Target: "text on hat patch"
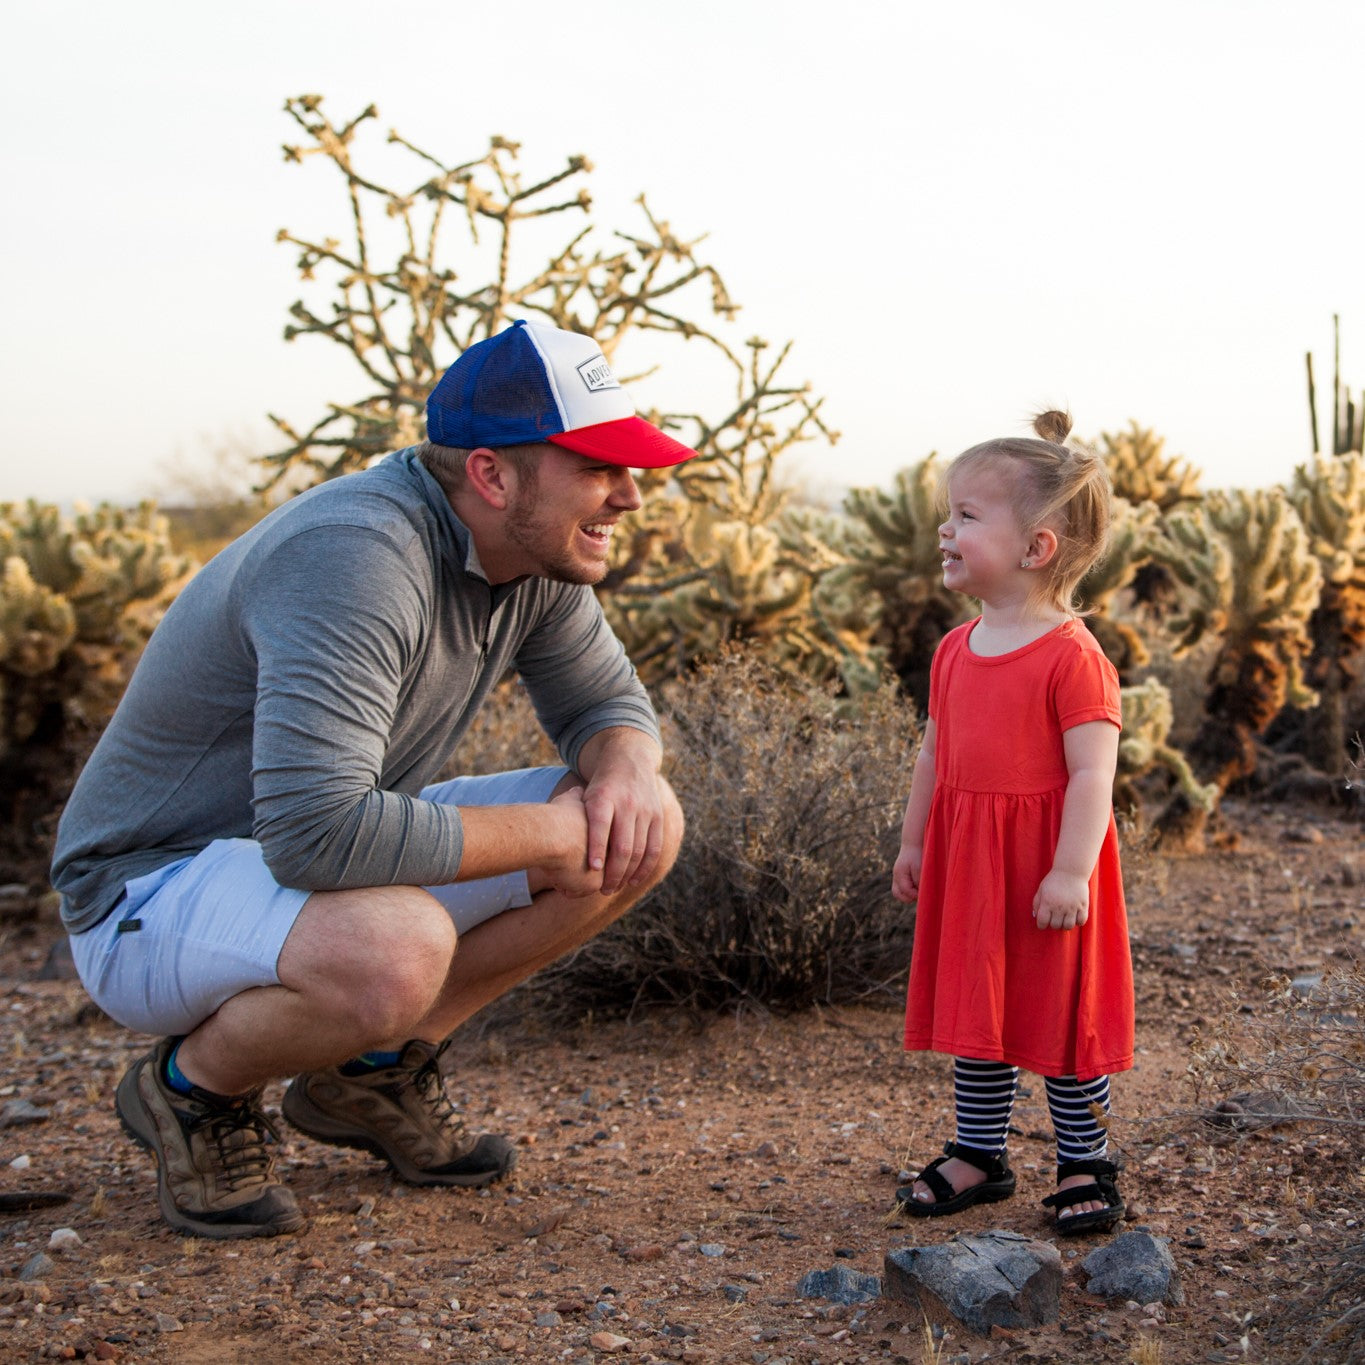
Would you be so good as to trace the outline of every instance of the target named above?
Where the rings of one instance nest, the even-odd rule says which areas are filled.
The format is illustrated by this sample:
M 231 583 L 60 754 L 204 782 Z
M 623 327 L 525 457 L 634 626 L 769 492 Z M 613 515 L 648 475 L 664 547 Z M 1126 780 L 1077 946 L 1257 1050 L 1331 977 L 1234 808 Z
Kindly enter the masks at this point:
M 576 366 L 577 371 L 590 391 L 608 390 L 621 388 L 604 357 L 599 355 Z

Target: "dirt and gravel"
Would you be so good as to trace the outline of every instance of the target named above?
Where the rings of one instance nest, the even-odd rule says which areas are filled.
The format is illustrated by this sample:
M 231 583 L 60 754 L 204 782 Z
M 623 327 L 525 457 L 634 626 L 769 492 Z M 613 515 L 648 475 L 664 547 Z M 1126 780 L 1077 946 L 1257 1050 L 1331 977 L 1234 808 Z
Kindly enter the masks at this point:
M 998 1228 L 1052 1240 L 1044 1209 L 1051 1155 L 1042 1085 L 1027 1077 L 1011 1148 L 1021 1187 L 1012 1201 L 913 1226 L 887 1219 L 899 1171 L 934 1156 L 950 1131 L 951 1088 L 945 1059 L 900 1052 L 898 1010 L 860 1005 L 777 1018 L 748 1008 L 705 1020 L 661 1014 L 552 1031 L 528 1018 L 469 1036 L 452 1049 L 450 1085 L 471 1123 L 511 1134 L 521 1147 L 513 1181 L 483 1192 L 408 1189 L 367 1156 L 320 1146 L 282 1127 L 279 1164 L 313 1221 L 301 1236 L 229 1244 L 180 1239 L 156 1216 L 151 1160 L 121 1135 L 110 1101 L 122 1069 L 147 1045 L 88 1006 L 78 983 L 38 977 L 56 933 L 49 909 L 36 925 L 9 928 L 0 952 L 5 1018 L 0 1107 L 0 1360 L 61 1358 L 268 1365 L 299 1360 L 590 1361 L 817 1362 L 962 1360 L 1188 1363 L 1295 1359 L 1275 1324 L 1336 1249 L 1360 1240 L 1362 1197 L 1356 1132 L 1278 1123 L 1231 1140 L 1202 1122 L 1187 1073 L 1193 1044 L 1228 1018 L 1256 1012 L 1268 975 L 1307 978 L 1360 955 L 1365 929 L 1365 855 L 1360 826 L 1318 812 L 1228 804 L 1239 847 L 1175 861 L 1136 856 L 1129 874 L 1138 1006 L 1138 1066 L 1115 1082 L 1114 1137 L 1124 1156 L 1129 1223 L 1169 1239 L 1186 1297 L 1183 1305 L 1133 1305 L 1090 1296 L 1079 1264 L 1095 1243 L 1058 1240 L 1066 1273 L 1058 1325 L 979 1337 L 958 1326 L 934 1344 L 917 1307 L 888 1299 L 841 1307 L 795 1295 L 803 1274 L 840 1265 L 876 1275 L 888 1250 Z

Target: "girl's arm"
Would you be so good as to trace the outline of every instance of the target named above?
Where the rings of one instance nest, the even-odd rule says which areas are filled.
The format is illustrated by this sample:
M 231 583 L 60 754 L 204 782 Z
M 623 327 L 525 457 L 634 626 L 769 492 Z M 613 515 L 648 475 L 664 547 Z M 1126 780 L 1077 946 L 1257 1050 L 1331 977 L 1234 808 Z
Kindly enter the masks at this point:
M 1098 859 L 1112 812 L 1112 790 L 1117 760 L 1119 728 L 1106 721 L 1091 721 L 1066 730 L 1063 737 L 1065 757 L 1069 774 L 1058 841 L 1051 869 L 1035 894 L 1033 909 L 1038 928 L 1068 929 L 1085 924 L 1089 913 L 1089 880 Z
M 902 825 L 901 848 L 894 867 L 892 890 L 896 899 L 909 904 L 917 899 L 922 856 L 923 837 L 936 781 L 935 762 L 935 723 L 930 717 L 926 721 L 913 772 L 912 784 Z

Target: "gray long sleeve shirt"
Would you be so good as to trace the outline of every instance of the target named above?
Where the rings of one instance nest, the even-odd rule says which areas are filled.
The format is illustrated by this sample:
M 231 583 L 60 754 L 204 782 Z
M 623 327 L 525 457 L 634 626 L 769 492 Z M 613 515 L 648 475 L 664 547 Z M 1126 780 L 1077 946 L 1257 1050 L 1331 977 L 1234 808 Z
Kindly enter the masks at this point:
M 483 575 L 471 536 L 428 471 L 407 449 L 368 471 L 318 486 L 288 502 L 212 560 L 181 592 L 154 633 L 119 706 L 77 783 L 59 826 L 52 874 L 67 929 L 79 933 L 102 920 L 127 882 L 223 838 L 256 838 L 278 883 L 306 890 L 452 882 L 460 866 L 464 837 L 458 810 L 420 800 L 415 793 L 437 778 L 487 694 L 510 667 L 520 674 L 543 727 L 571 767 L 587 739 L 605 727 L 628 726 L 658 737 L 657 721 L 645 692 L 589 587 L 530 577 L 493 587 Z

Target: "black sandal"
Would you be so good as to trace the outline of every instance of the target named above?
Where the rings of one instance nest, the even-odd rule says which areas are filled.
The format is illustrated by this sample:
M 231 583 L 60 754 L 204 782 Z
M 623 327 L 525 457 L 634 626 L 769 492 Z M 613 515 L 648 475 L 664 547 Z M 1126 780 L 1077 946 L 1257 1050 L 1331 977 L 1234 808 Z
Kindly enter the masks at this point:
M 1058 1168 L 1057 1181 L 1080 1175 L 1094 1176 L 1093 1182 L 1058 1191 L 1042 1200 L 1043 1205 L 1056 1210 L 1055 1229 L 1061 1235 L 1071 1235 L 1088 1232 L 1109 1231 L 1124 1217 L 1126 1206 L 1120 1195 L 1114 1178 L 1120 1168 L 1114 1163 L 1100 1158 L 1061 1163 Z M 1097 1200 L 1103 1201 L 1106 1207 L 1061 1217 L 1061 1211 L 1079 1204 Z
M 897 1189 L 898 1210 L 912 1217 L 936 1217 L 954 1214 L 979 1203 L 995 1202 L 1013 1196 L 1016 1186 L 1016 1175 L 1009 1167 L 1007 1153 L 991 1154 L 949 1141 L 944 1148 L 945 1156 L 934 1159 L 915 1178 L 926 1185 L 935 1199 L 931 1204 L 914 1198 L 913 1184 Z M 956 1158 L 984 1172 L 987 1180 L 960 1191 L 956 1190 L 938 1170 L 950 1158 Z

